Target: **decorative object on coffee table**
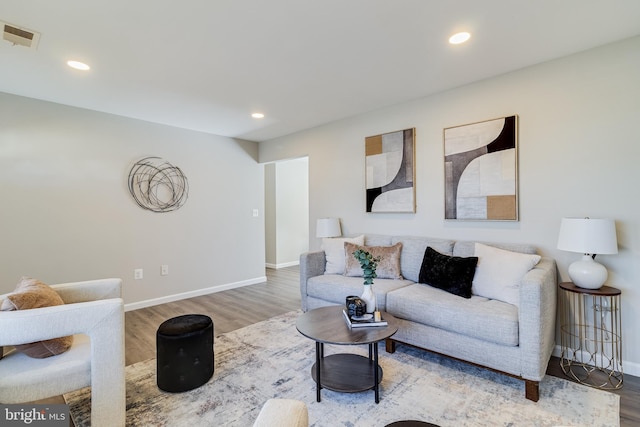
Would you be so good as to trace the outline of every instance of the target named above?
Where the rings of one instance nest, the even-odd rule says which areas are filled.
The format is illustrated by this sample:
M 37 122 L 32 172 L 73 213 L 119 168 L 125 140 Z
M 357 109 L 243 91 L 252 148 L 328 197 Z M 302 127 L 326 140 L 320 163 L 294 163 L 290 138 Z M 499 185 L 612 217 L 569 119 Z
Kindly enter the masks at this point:
M 366 313 L 373 314 L 376 310 L 376 297 L 372 288 L 375 278 L 377 277 L 376 272 L 377 265 L 380 260 L 379 258 L 374 258 L 369 252 L 362 249 L 358 249 L 352 253 L 353 255 L 359 262 L 363 272 L 364 283 L 364 291 L 361 298 L 366 304 Z
M 380 311 L 376 311 L 375 315 L 369 314 L 365 314 L 362 316 L 350 316 L 345 309 L 343 313 L 346 322 L 350 329 L 356 328 L 369 327 L 381 327 L 388 326 L 388 322 L 386 320 L 382 319 Z
M 156 336 L 157 354 L 157 385 L 162 390 L 170 392 L 182 392 L 194 389 L 204 384 L 213 376 L 214 370 L 213 331 L 213 323 L 210 317 L 197 314 L 189 314 L 168 319 L 159 326 Z
M 364 291 L 362 295 L 361 294 L 361 298 L 365 303 L 366 307 L 365 312 L 368 314 L 372 314 L 376 311 L 376 307 L 377 303 L 375 294 L 372 289 L 373 285 L 364 285 Z
M 360 297 L 354 296 L 346 296 L 346 306 L 347 312 L 350 317 L 359 317 L 364 315 L 366 311 L 366 305 L 364 301 Z
M 598 289 L 603 286 L 608 276 L 606 268 L 601 264 L 595 261 L 596 254 L 618 254 L 615 224 L 614 219 L 586 218 L 562 218 L 557 246 L 560 250 L 583 253 L 581 260 L 573 262 L 569 267 L 568 272 L 571 279 L 576 286 L 587 289 Z

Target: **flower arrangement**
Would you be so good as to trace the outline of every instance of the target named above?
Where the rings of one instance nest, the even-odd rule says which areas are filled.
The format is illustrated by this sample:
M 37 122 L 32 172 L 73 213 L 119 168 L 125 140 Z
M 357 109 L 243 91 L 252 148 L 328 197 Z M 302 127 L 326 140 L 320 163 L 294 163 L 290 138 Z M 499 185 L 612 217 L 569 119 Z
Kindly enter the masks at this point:
M 369 252 L 362 249 L 359 249 L 353 252 L 353 256 L 358 260 L 361 266 L 363 273 L 364 281 L 364 285 L 369 285 L 373 284 L 373 279 L 377 277 L 376 273 L 376 269 L 379 262 L 381 258 L 374 258 Z

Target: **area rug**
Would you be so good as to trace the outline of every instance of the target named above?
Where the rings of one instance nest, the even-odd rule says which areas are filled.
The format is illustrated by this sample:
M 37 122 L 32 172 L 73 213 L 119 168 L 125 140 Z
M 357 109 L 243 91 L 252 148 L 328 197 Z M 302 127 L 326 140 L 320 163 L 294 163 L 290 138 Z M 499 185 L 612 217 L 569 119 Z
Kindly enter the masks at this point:
M 523 382 L 512 378 L 406 346 L 399 345 L 395 354 L 386 353 L 381 345 L 380 361 L 383 371 L 379 404 L 375 404 L 373 391 L 357 393 L 339 393 L 322 389 L 322 402 L 316 402 L 316 388 L 310 374 L 315 358 L 315 343 L 298 333 L 294 325 L 300 311 L 289 313 L 216 337 L 214 342 L 215 364 L 214 376 L 207 384 L 186 393 L 167 393 L 158 389 L 156 383 L 156 362 L 152 359 L 126 367 L 127 426 L 229 426 L 248 427 L 252 425 L 265 401 L 270 398 L 292 398 L 304 401 L 308 407 L 311 426 L 381 427 L 398 420 L 416 419 L 444 426 L 619 426 L 619 399 L 617 395 L 548 376 L 540 383 L 540 401 L 535 403 L 525 399 Z M 89 388 L 64 395 L 76 427 L 90 426 L 90 392 Z M 367 346 L 327 346 L 324 354 L 343 352 L 366 354 Z

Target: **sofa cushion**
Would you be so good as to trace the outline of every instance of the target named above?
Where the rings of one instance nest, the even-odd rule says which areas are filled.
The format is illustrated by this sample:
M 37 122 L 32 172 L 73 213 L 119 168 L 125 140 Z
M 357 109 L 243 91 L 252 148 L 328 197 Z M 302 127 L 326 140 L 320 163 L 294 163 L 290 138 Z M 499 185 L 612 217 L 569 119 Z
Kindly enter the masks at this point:
M 346 296 L 354 295 L 359 296 L 364 292 L 363 279 L 358 277 L 349 277 L 341 275 L 323 275 L 309 278 L 307 282 L 307 296 L 316 298 L 339 305 L 345 305 Z M 386 300 L 388 292 L 413 284 L 413 282 L 402 279 L 376 279 L 371 289 L 376 293 L 377 307 L 381 310 L 386 310 Z
M 25 310 L 56 306 L 65 304 L 64 302 L 54 289 L 38 280 L 26 277 L 23 277 L 16 287 L 13 293 L 6 295 L 0 307 L 0 311 L 6 311 Z M 30 357 L 37 358 L 45 358 L 66 352 L 71 346 L 73 342 L 72 335 L 30 343 L 15 345 L 15 349 Z
M 363 235 L 351 238 L 323 238 L 322 244 L 321 248 L 324 250 L 326 259 L 325 274 L 343 274 L 345 269 L 345 256 L 344 243 L 347 242 L 363 245 L 364 243 L 364 235 Z
M 472 293 L 471 291 L 478 257 L 458 257 L 445 255 L 438 252 L 431 247 L 427 247 L 424 256 L 419 276 L 419 282 L 432 286 L 458 296 L 465 298 L 470 298 Z
M 385 309 L 396 317 L 449 331 L 482 340 L 509 346 L 517 346 L 519 342 L 518 308 L 511 304 L 476 296 L 467 299 L 461 298 L 439 289 L 419 284 L 415 284 L 392 291 L 387 296 Z
M 408 236 L 398 236 L 392 238 L 392 243 L 403 243 L 400 262 L 401 264 L 401 273 L 403 277 L 414 282 L 419 282 L 419 274 L 426 248 L 429 246 L 442 254 L 451 255 L 452 253 L 454 241 L 450 240 L 438 239 L 424 237 Z
M 365 234 L 365 240 L 364 244 L 367 246 L 389 246 L 393 244 L 392 240 L 392 236 L 388 235 L 372 234 Z
M 527 244 L 509 243 L 495 243 L 467 241 L 456 241 L 453 247 L 452 255 L 466 257 L 475 255 L 475 243 L 479 243 L 505 250 L 522 253 L 531 254 L 536 254 L 537 250 L 535 246 Z
M 400 264 L 400 256 L 402 249 L 401 242 L 391 246 L 364 246 L 346 242 L 344 244 L 345 258 L 345 270 L 344 275 L 352 277 L 363 277 L 363 272 L 360 263 L 352 254 L 357 250 L 362 249 L 368 252 L 375 258 L 379 259 L 376 271 L 376 280 L 385 278 L 390 279 L 402 279 Z
M 475 243 L 475 254 L 478 258 L 478 263 L 472 289 L 473 294 L 505 302 L 519 306 L 520 298 L 520 286 L 523 276 L 540 261 L 541 257 L 538 255 L 513 252 L 477 243 Z

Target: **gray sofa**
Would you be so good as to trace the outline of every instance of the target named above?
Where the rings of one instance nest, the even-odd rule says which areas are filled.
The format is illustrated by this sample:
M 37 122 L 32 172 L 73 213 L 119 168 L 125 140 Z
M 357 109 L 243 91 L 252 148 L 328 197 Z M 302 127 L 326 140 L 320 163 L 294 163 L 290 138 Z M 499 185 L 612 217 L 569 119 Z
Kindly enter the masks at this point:
M 401 242 L 400 266 L 402 279 L 376 279 L 373 286 L 379 309 L 390 313 L 399 319 L 399 331 L 385 343 L 387 352 L 394 352 L 397 343 L 407 344 L 497 371 L 524 380 L 526 398 L 537 402 L 539 398 L 539 382 L 544 377 L 554 345 L 555 330 L 557 281 L 555 260 L 543 256 L 538 263 L 522 277 L 519 288 L 519 306 L 498 300 L 475 295 L 467 299 L 418 282 L 424 254 L 428 246 L 443 254 L 460 257 L 474 256 L 475 242 L 434 239 L 425 237 L 366 235 L 365 246 L 388 246 Z M 324 274 L 326 259 L 324 251 L 302 253 L 300 260 L 300 288 L 303 311 L 329 305 L 343 305 L 347 295 L 361 295 L 363 288 L 363 278 L 349 277 L 339 274 Z M 526 254 L 536 254 L 536 248 L 530 245 L 484 243 L 488 246 Z

